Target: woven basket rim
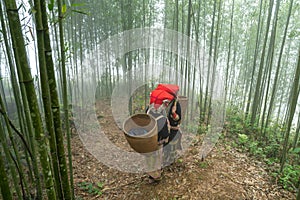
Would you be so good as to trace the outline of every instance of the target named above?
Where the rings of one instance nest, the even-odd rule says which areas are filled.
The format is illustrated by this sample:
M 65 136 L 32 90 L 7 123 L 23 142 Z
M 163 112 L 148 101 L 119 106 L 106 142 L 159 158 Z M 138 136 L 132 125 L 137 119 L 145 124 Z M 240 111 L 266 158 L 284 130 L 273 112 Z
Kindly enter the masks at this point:
M 126 136 L 133 138 L 147 138 L 150 132 L 151 134 L 155 129 L 157 126 L 157 122 L 154 117 L 146 113 L 138 113 L 136 114 L 131 115 L 124 120 L 123 125 L 123 131 Z M 142 115 L 146 116 L 145 115 L 150 117 L 150 119 L 154 121 L 154 125 L 152 129 L 147 132 L 149 133 L 139 136 L 135 136 L 128 134 L 128 133 L 125 129 L 125 123 L 132 118 L 136 116 L 139 116 L 137 115 Z

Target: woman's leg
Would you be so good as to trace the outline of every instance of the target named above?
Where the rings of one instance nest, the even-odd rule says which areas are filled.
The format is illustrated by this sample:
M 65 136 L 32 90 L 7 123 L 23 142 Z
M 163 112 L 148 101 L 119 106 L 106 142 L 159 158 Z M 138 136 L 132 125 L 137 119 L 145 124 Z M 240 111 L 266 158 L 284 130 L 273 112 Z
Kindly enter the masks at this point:
M 147 155 L 146 156 L 146 160 L 149 172 L 148 170 L 147 174 L 151 177 L 150 178 L 156 181 L 160 180 L 161 176 L 162 158 L 162 145 L 160 145 L 157 151 L 150 153 Z
M 180 131 L 175 131 L 171 133 L 171 138 L 168 144 L 164 146 L 164 152 L 163 150 L 164 156 L 164 166 L 167 166 L 171 164 L 175 161 L 178 156 L 178 152 L 176 151 L 182 150 L 181 141 L 181 137 L 182 135 Z

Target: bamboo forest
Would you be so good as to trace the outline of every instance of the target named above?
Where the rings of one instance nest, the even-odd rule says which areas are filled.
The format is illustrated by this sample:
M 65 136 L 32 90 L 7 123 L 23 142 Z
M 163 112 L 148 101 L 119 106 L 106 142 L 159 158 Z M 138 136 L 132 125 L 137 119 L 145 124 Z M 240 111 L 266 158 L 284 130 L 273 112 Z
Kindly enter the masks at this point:
M 0 0 L 0 199 L 48 200 L 119 199 L 155 200 L 212 199 L 300 199 L 300 0 L 75 0 Z

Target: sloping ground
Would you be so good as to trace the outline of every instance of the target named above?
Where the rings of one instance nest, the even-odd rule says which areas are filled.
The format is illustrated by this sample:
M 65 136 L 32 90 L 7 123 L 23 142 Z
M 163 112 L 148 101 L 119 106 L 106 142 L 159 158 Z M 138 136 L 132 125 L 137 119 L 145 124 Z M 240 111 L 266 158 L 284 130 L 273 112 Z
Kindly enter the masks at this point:
M 265 170 L 263 164 L 250 158 L 221 142 L 219 143 L 204 161 L 200 161 L 196 156 L 200 147 L 200 142 L 196 142 L 177 162 L 163 169 L 163 180 L 158 184 L 149 184 L 146 174 L 130 174 L 111 169 L 101 163 L 90 154 L 84 147 L 78 135 L 74 135 L 72 139 L 74 176 L 75 191 L 78 199 L 151 199 L 165 199 L 169 200 L 178 199 L 261 199 L 295 199 L 295 194 L 289 192 L 272 183 L 270 177 Z M 106 100 L 96 103 L 97 113 L 102 129 L 112 142 L 121 147 L 129 150 L 130 148 L 125 139 L 122 132 L 115 124 L 112 117 L 110 107 L 110 101 Z M 102 185 L 101 189 L 97 186 L 100 182 Z

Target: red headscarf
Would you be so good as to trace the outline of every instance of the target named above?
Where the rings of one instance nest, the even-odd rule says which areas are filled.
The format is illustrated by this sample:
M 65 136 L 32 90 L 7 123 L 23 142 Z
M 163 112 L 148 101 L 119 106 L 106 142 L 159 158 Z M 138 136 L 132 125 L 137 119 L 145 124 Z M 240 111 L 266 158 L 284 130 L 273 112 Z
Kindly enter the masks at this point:
M 157 108 L 161 105 L 162 105 L 164 100 L 167 100 L 172 101 L 176 96 L 178 92 L 179 88 L 179 86 L 170 84 L 159 84 L 156 89 L 153 90 L 150 95 L 150 104 L 154 104 L 154 107 Z
M 162 90 L 163 90 L 173 95 L 174 96 L 176 96 L 179 90 L 179 86 L 178 85 L 170 84 L 158 84 L 157 88 L 155 89 Z

